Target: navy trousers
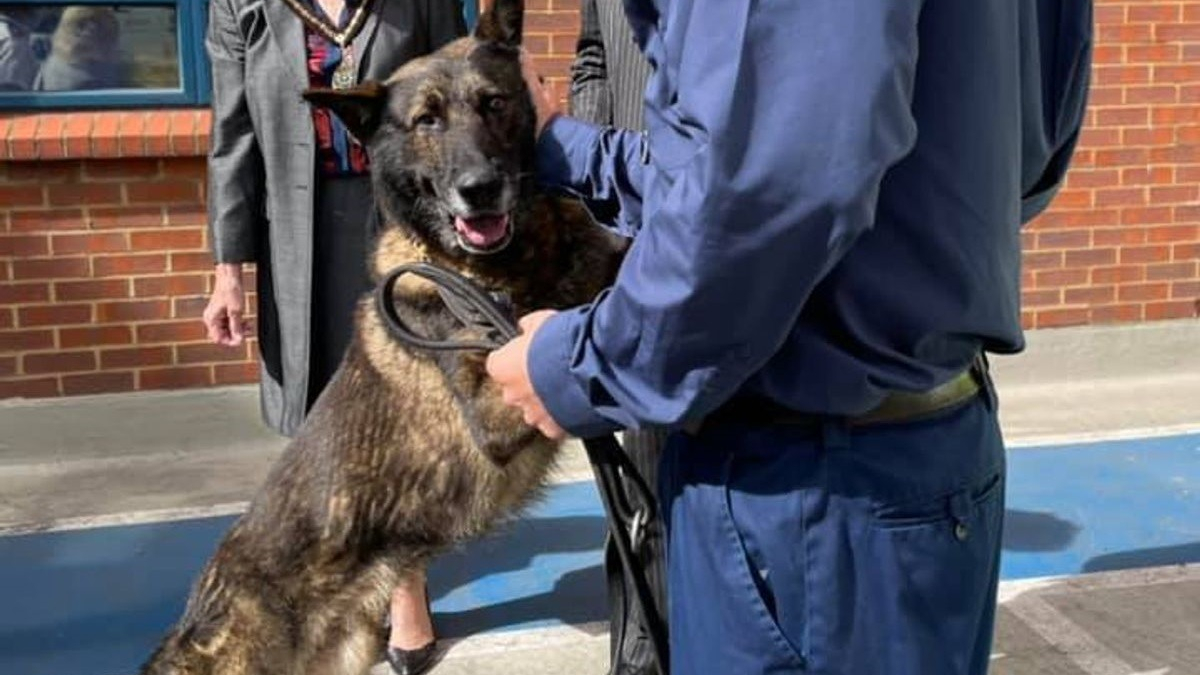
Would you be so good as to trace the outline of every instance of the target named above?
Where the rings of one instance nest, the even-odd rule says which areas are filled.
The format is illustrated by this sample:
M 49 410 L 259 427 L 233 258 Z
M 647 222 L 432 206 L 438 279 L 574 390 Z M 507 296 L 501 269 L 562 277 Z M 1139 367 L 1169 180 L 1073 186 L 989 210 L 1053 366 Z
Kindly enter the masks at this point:
M 983 396 L 920 422 L 853 428 L 832 420 L 821 428 L 713 426 L 694 435 L 678 432 L 667 440 L 659 483 L 668 526 L 668 591 L 672 675 L 818 674 L 823 675 L 983 675 L 987 670 L 994 625 L 1004 502 L 1005 453 L 993 405 Z

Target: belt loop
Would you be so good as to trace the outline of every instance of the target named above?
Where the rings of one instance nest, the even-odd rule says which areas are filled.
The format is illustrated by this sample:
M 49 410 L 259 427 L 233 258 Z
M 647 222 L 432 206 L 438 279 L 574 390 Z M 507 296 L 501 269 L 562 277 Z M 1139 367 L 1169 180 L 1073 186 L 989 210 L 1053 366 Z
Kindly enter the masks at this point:
M 850 444 L 849 433 L 850 435 L 849 424 L 846 418 L 841 416 L 826 416 L 820 420 L 820 433 L 822 445 L 826 451 L 844 449 L 848 448 Z

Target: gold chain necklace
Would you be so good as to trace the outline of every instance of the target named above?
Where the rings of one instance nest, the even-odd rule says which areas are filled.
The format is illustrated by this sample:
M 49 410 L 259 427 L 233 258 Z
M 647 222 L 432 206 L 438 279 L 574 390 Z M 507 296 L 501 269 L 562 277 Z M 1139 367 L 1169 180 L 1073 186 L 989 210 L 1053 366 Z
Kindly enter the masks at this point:
M 294 13 L 309 27 L 339 47 L 342 53 L 342 59 L 333 74 L 331 85 L 335 89 L 346 89 L 354 86 L 357 80 L 357 73 L 350 43 L 361 30 L 369 14 L 369 10 L 372 0 L 361 0 L 345 27 L 339 31 L 322 16 L 313 11 L 303 0 L 283 0 Z

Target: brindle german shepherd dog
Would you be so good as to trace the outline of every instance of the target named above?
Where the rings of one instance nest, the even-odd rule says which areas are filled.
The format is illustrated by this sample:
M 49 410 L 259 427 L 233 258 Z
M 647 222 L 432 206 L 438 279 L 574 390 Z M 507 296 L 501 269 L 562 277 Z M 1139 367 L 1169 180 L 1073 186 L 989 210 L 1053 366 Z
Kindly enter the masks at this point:
M 235 523 L 196 582 L 183 615 L 141 671 L 148 675 L 361 675 L 383 654 L 381 622 L 397 581 L 450 546 L 487 531 L 534 499 L 555 459 L 558 446 L 524 423 L 519 412 L 504 405 L 484 369 L 485 353 L 414 351 L 392 340 L 368 294 L 357 309 L 355 338 L 338 372 L 252 502 L 248 512 Z M 502 0 L 480 19 L 476 34 L 403 66 L 384 83 L 366 83 L 352 90 L 306 92 L 309 101 L 332 108 L 369 147 L 376 200 L 387 225 L 372 259 L 376 278 L 402 262 L 429 261 L 460 271 L 488 287 L 510 293 L 516 313 L 588 302 L 610 282 L 619 260 L 620 241 L 594 225 L 579 205 L 537 193 L 533 183 L 535 113 L 518 64 L 523 4 L 518 0 Z M 399 282 L 395 302 L 399 314 L 415 331 L 434 338 L 480 337 L 454 322 L 427 282 Z

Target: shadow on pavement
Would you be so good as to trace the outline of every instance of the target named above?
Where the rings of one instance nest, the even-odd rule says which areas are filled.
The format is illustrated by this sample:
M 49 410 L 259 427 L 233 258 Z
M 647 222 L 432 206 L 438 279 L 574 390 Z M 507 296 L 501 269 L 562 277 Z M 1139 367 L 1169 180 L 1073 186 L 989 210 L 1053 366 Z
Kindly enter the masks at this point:
M 1005 519 L 1003 531 L 1003 549 L 1007 551 L 1030 552 L 1041 552 L 1060 551 L 1068 548 L 1082 528 L 1073 522 L 1060 518 L 1052 513 L 1009 509 L 1005 513 Z
M 1097 572 L 1146 567 L 1200 563 L 1200 542 L 1189 544 L 1124 551 L 1097 556 L 1085 562 L 1082 572 Z

